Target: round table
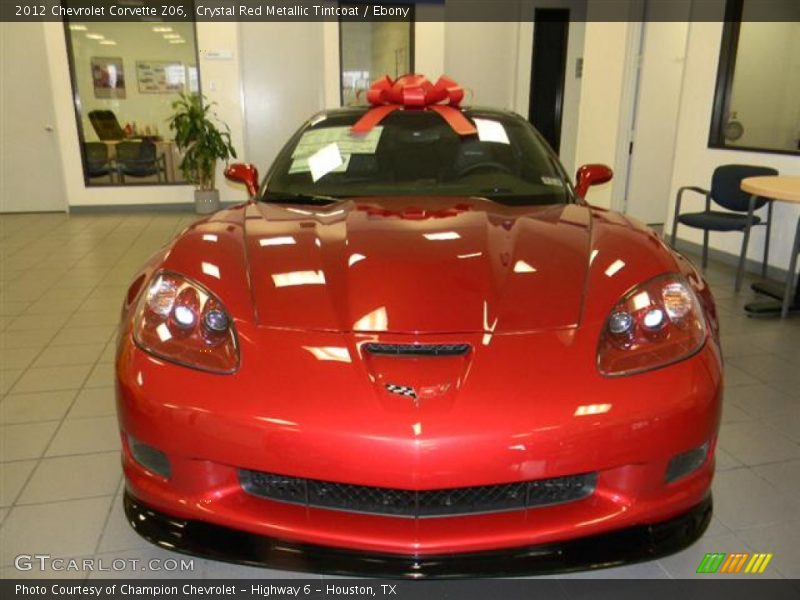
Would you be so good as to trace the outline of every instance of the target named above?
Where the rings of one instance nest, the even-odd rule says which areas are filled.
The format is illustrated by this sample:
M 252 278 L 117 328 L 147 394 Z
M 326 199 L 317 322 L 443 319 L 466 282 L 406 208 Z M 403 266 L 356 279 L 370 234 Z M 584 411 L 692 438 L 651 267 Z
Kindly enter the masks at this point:
M 786 317 L 790 310 L 800 310 L 800 286 L 795 290 L 795 273 L 800 245 L 800 219 L 799 217 L 790 259 L 789 267 L 784 285 L 773 281 L 761 281 L 753 284 L 751 289 L 776 299 L 771 301 L 758 301 L 750 303 L 744 307 L 748 313 L 756 315 L 775 314 L 780 312 L 781 317 Z M 742 190 L 756 196 L 782 202 L 794 203 L 800 205 L 800 176 L 762 176 L 743 179 L 741 183 Z

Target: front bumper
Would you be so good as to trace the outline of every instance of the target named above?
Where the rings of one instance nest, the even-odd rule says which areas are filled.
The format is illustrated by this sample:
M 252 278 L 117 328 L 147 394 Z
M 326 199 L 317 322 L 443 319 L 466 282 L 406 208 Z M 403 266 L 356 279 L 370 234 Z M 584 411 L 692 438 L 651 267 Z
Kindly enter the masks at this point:
M 713 454 L 720 414 L 721 382 L 717 350 L 709 344 L 701 353 L 670 368 L 628 378 L 601 378 L 592 362 L 572 360 L 573 354 L 594 356 L 597 341 L 575 333 L 554 332 L 529 336 L 496 336 L 487 348 L 480 337 L 467 340 L 475 350 L 463 386 L 417 405 L 374 386 L 369 375 L 389 370 L 362 361 L 345 335 L 292 332 L 243 333 L 242 366 L 235 376 L 215 376 L 160 361 L 142 352 L 124 336 L 117 365 L 117 395 L 127 490 L 143 505 L 181 521 L 242 532 L 236 535 L 283 540 L 281 547 L 339 548 L 342 555 L 403 557 L 480 556 L 522 548 L 548 548 L 675 519 L 708 497 L 714 466 Z M 597 472 L 597 484 L 591 496 L 575 502 L 520 510 L 418 519 L 359 513 L 274 501 L 246 493 L 239 476 L 242 469 L 359 486 L 425 491 L 532 481 Z M 392 361 L 393 380 L 450 378 L 446 359 L 419 361 Z M 146 470 L 130 455 L 129 436 L 162 451 L 171 461 L 171 475 L 168 480 Z M 665 477 L 671 458 L 707 443 L 710 448 L 706 462 L 685 478 L 667 484 Z M 307 349 L 349 348 L 351 362 L 319 358 Z M 464 336 L 438 336 L 430 342 L 463 341 Z M 252 351 L 245 352 L 244 341 L 251 339 Z
M 488 576 L 513 576 L 545 574 L 614 567 L 654 559 L 677 552 L 689 546 L 703 534 L 711 519 L 712 503 L 710 495 L 689 510 L 668 520 L 652 524 L 634 526 L 602 534 L 561 542 L 491 551 L 418 556 L 355 551 L 316 545 L 294 543 L 258 535 L 205 522 L 172 517 L 145 505 L 126 492 L 124 499 L 125 513 L 130 524 L 144 539 L 167 549 L 211 559 L 262 567 L 327 574 L 419 579 L 424 578 L 458 578 Z

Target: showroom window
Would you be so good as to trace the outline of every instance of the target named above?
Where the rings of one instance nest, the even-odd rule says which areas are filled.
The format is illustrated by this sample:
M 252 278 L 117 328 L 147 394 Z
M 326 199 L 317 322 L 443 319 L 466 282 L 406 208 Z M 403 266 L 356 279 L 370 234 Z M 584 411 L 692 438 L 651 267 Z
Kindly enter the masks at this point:
M 385 75 L 395 78 L 414 71 L 414 42 L 413 31 L 414 9 L 413 5 L 401 5 L 410 9 L 407 21 L 371 21 L 341 19 L 340 25 L 341 102 L 343 106 L 362 104 L 366 102 L 366 91 L 374 80 Z M 340 6 L 358 6 L 358 4 L 342 2 Z
M 87 186 L 106 186 L 159 185 L 184 183 L 178 167 L 181 158 L 168 125 L 173 103 L 181 93 L 200 93 L 195 31 L 193 23 L 131 22 L 86 22 L 72 21 L 65 24 L 69 60 L 85 181 Z
M 709 143 L 709 147 L 792 154 L 800 154 L 800 22 L 800 4 L 793 0 L 786 0 L 770 4 L 770 20 L 765 21 L 763 17 L 764 6 L 757 0 L 727 0 L 726 11 Z

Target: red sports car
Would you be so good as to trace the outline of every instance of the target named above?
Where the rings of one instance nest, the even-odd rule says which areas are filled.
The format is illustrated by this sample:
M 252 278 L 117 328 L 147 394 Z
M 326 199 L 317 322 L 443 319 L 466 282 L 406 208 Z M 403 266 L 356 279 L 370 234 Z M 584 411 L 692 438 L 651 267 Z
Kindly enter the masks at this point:
M 369 107 L 336 109 L 314 116 L 290 139 L 259 186 L 253 166 L 233 165 L 227 176 L 248 186 L 252 200 L 195 223 L 149 261 L 135 278 L 125 299 L 116 362 L 118 407 L 126 482 L 125 509 L 131 525 L 144 537 L 166 548 L 223 560 L 318 572 L 417 577 L 443 577 L 551 572 L 613 566 L 684 549 L 702 534 L 711 516 L 710 490 L 722 395 L 721 359 L 714 301 L 700 273 L 649 229 L 618 213 L 592 207 L 583 200 L 587 187 L 612 176 L 607 167 L 582 167 L 574 189 L 557 158 L 527 120 L 506 111 L 460 107 L 456 84 L 406 79 L 373 88 Z

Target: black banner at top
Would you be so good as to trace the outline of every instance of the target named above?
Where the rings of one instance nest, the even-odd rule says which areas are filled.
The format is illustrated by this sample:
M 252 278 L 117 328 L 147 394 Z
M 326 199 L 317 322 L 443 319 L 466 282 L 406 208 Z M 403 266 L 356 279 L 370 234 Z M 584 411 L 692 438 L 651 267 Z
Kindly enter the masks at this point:
M 371 1 L 363 0 L 344 2 L 317 0 L 1 0 L 0 5 L 0 20 L 5 22 L 24 21 L 145 21 L 256 22 L 260 21 L 283 22 L 357 20 L 376 21 L 503 21 L 507 22 L 530 21 L 536 7 L 556 7 L 562 4 L 556 1 L 532 0 L 412 0 Z M 726 0 L 650 0 L 645 14 L 645 0 L 587 0 L 586 4 L 571 12 L 571 21 L 724 21 Z M 745 0 L 748 4 L 745 19 L 749 21 L 800 21 L 800 0 Z

